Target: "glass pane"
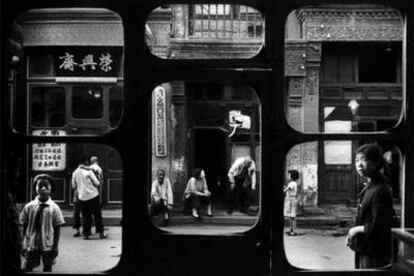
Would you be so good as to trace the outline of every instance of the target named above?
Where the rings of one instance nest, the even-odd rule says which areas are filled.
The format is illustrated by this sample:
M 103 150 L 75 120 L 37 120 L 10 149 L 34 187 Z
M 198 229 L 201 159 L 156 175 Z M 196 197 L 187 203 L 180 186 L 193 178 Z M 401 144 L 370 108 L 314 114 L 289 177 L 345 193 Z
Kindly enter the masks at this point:
M 65 91 L 63 87 L 32 87 L 31 90 L 31 122 L 32 126 L 39 127 L 61 127 L 65 125 L 66 121 L 66 112 L 65 108 L 66 98 Z
M 15 219 L 8 220 L 7 229 L 18 229 L 20 223 L 28 225 L 27 229 L 31 229 L 40 202 L 46 199 L 46 210 L 52 208 L 57 215 L 52 218 L 54 223 L 59 224 L 63 223 L 60 227 L 61 234 L 58 249 L 59 253 L 52 268 L 54 273 L 97 273 L 113 268 L 119 261 L 122 249 L 122 230 L 121 226 L 122 212 L 122 160 L 119 154 L 115 149 L 99 144 L 69 144 L 53 143 L 45 143 L 33 144 L 26 146 L 15 143 L 9 148 L 6 163 L 8 194 L 7 199 L 8 209 Z M 35 266 L 31 269 L 31 263 L 26 261 L 28 256 L 33 253 L 30 248 L 37 248 L 38 244 L 33 240 L 29 242 L 29 231 L 23 231 L 24 238 L 18 235 L 19 231 L 6 231 L 6 239 L 13 245 L 8 252 L 8 256 L 19 256 L 21 249 L 26 250 L 25 255 L 17 259 L 10 258 L 11 265 L 36 272 L 42 272 L 44 268 L 43 263 Z M 108 168 L 109 161 L 116 164 L 120 171 L 113 171 Z M 93 210 L 101 210 L 101 214 L 94 217 L 87 215 Z M 47 189 L 50 182 L 50 193 L 44 198 L 43 183 Z M 84 216 L 96 222 L 89 224 L 80 220 Z M 44 212 L 42 219 L 46 220 L 48 215 L 53 213 Z M 49 239 L 53 240 L 52 234 L 47 234 Z M 49 199 L 56 204 L 53 208 Z M 105 238 L 99 234 L 108 234 Z M 36 186 L 41 187 L 37 191 Z M 92 181 L 96 186 L 92 186 Z
M 73 87 L 72 108 L 72 116 L 75 118 L 85 119 L 94 118 L 101 118 L 103 115 L 102 110 L 103 112 L 103 89 L 99 87 Z
M 149 185 L 149 214 L 155 226 L 174 233 L 207 235 L 242 232 L 252 227 L 258 219 L 260 211 L 261 134 L 260 115 L 260 103 L 255 91 L 248 86 L 230 83 L 216 83 L 181 81 L 164 83 L 154 88 L 152 97 L 152 185 Z
M 295 129 L 302 132 L 365 132 L 384 131 L 393 127 L 398 123 L 402 113 L 403 94 L 402 77 L 402 57 L 403 27 L 401 14 L 395 10 L 381 5 L 319 5 L 300 8 L 292 12 L 286 21 L 285 52 L 285 93 L 287 100 L 286 116 L 289 124 Z M 345 124 L 351 126 L 345 128 Z
M 109 113 L 110 127 L 114 127 L 118 126 L 121 120 L 123 112 L 124 99 L 123 96 L 123 87 L 111 87 L 110 92 L 109 97 L 110 95 L 109 104 Z
M 16 131 L 31 135 L 46 127 L 62 131 L 67 135 L 98 135 L 106 133 L 118 127 L 123 111 L 123 59 L 124 33 L 121 18 L 113 12 L 105 9 L 93 8 L 54 8 L 28 10 L 15 19 L 10 30 L 8 53 L 10 57 L 8 66 L 9 84 L 10 89 L 8 96 L 10 122 Z
M 30 57 L 29 66 L 29 76 L 32 77 L 50 77 L 54 75 L 53 57 L 52 55 L 48 55 L 44 54 L 46 55 L 35 55 Z
M 164 7 L 160 7 L 152 11 L 148 18 L 146 26 L 146 42 L 148 47 L 153 54 L 161 58 L 170 59 L 209 59 L 250 58 L 257 54 L 260 50 L 264 42 L 264 20 L 259 11 L 250 7 L 240 5 L 218 4 L 195 4 L 191 5 L 175 4 Z
M 399 149 L 394 143 L 379 141 L 345 141 L 328 141 L 308 142 L 294 146 L 287 154 L 286 159 L 284 191 L 285 195 L 284 206 L 285 225 L 284 234 L 284 247 L 289 262 L 294 266 L 306 269 L 345 270 L 357 268 L 355 261 L 355 252 L 349 247 L 345 246 L 350 229 L 359 225 L 372 225 L 372 232 L 367 228 L 365 236 L 369 240 L 370 248 L 361 250 L 379 250 L 389 257 L 391 253 L 390 244 L 386 242 L 390 237 L 390 233 L 384 233 L 383 229 L 401 226 L 394 224 L 393 209 L 397 217 L 401 217 L 402 155 Z M 327 162 L 327 156 L 335 156 L 334 162 Z M 372 203 L 379 198 L 381 207 Z M 328 142 L 337 145 L 327 147 Z M 362 164 L 362 157 L 368 163 Z M 361 265 L 359 268 L 369 268 Z

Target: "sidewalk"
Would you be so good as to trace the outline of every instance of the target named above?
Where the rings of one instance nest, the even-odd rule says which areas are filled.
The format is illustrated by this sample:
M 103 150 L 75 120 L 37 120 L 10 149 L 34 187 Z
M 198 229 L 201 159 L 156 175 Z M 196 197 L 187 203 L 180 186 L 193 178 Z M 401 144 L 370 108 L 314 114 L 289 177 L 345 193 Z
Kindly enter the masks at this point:
M 312 208 L 306 208 L 298 211 L 297 222 L 297 227 L 302 228 L 330 229 L 337 227 L 346 228 L 352 226 L 356 215 L 356 208 L 343 205 L 325 205 Z M 253 226 L 256 222 L 258 218 L 258 212 L 257 208 L 251 208 L 248 214 L 241 213 L 236 211 L 232 214 L 228 214 L 226 209 L 218 207 L 213 209 L 213 217 L 205 216 L 205 210 L 199 211 L 204 225 L 218 225 L 249 226 Z M 176 208 L 171 215 L 170 220 L 170 226 L 176 226 L 185 225 L 194 223 L 194 218 L 190 214 L 184 214 L 181 208 Z M 120 226 L 122 217 L 122 209 L 116 209 L 114 210 L 102 210 L 103 217 L 105 226 Z M 72 210 L 62 210 L 67 225 L 73 225 Z M 161 216 L 154 217 L 154 224 L 158 226 L 162 225 L 162 220 Z M 394 206 L 397 215 L 401 215 L 401 206 Z M 287 225 L 287 219 L 284 224 Z

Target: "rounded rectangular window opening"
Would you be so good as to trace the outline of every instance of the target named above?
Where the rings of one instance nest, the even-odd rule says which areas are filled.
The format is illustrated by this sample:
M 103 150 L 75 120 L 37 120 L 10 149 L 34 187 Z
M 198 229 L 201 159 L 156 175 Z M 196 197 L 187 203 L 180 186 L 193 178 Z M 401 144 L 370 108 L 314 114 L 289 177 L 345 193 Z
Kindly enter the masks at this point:
M 306 6 L 295 10 L 289 14 L 285 27 L 285 91 L 287 107 L 285 114 L 289 125 L 297 131 L 311 133 L 319 132 L 334 133 L 386 131 L 397 125 L 402 114 L 403 102 L 403 87 L 402 82 L 403 70 L 402 51 L 404 27 L 402 23 L 402 17 L 399 11 L 382 5 L 335 5 Z
M 256 55 L 260 50 L 264 43 L 264 19 L 259 11 L 251 7 L 242 5 L 224 4 L 216 4 L 194 4 L 190 5 L 180 4 L 176 4 L 158 7 L 152 11 L 147 20 L 145 32 L 147 45 L 152 54 L 160 58 L 167 59 L 220 59 L 243 58 L 250 58 Z
M 286 156 L 284 192 L 284 227 L 283 236 L 285 253 L 290 264 L 303 269 L 326 270 L 342 270 L 375 268 L 382 269 L 379 262 L 368 265 L 362 261 L 355 262 L 355 254 L 363 252 L 372 260 L 376 258 L 368 253 L 374 250 L 384 253 L 386 265 L 391 262 L 391 233 L 386 231 L 394 227 L 401 227 L 401 213 L 403 154 L 395 143 L 382 141 L 373 141 L 366 139 L 353 141 L 349 140 L 335 141 L 328 140 L 303 143 L 292 147 Z M 360 232 L 348 242 L 349 246 L 346 246 L 350 231 Z M 382 202 L 378 205 L 374 205 L 378 200 Z M 363 232 L 355 227 L 363 227 Z
M 15 244 L 21 244 L 21 248 L 13 247 L 17 252 L 8 252 L 9 256 L 19 255 L 22 249 L 24 253 L 20 259 L 9 260 L 8 264 L 24 271 L 42 272 L 45 267 L 43 263 L 37 264 L 30 259 L 38 254 L 37 248 L 44 247 L 45 252 L 54 246 L 54 234 L 60 231 L 60 238 L 57 244 L 58 256 L 49 260 L 54 262 L 51 270 L 55 273 L 95 273 L 109 270 L 117 265 L 122 252 L 122 228 L 120 223 L 122 219 L 122 193 L 123 179 L 122 175 L 123 165 L 121 157 L 117 150 L 111 147 L 99 144 L 87 143 L 51 143 L 22 145 L 13 145 L 9 152 L 5 161 L 8 183 L 8 197 L 11 211 L 16 217 L 16 221 L 9 221 L 8 228 L 17 230 L 21 224 L 23 236 L 19 236 L 20 231 L 6 231 L 6 239 Z M 39 230 L 35 225 L 36 217 L 44 230 L 41 236 L 45 238 L 41 241 L 32 238 Z M 44 208 L 41 216 L 37 215 L 40 207 Z
M 109 10 L 97 8 L 54 8 L 52 9 L 35 9 L 26 11 L 14 20 L 10 32 L 8 52 L 8 86 L 9 118 L 10 124 L 16 131 L 31 135 L 39 129 L 47 128 L 63 131 L 68 135 L 98 135 L 107 133 L 116 128 L 121 122 L 124 107 L 123 98 L 123 50 L 124 44 L 122 20 L 119 15 Z
M 254 90 L 246 85 L 231 83 L 180 81 L 174 81 L 156 86 L 152 93 L 152 166 L 148 197 L 149 215 L 154 226 L 174 234 L 191 234 L 212 235 L 246 232 L 255 225 L 260 214 L 261 168 L 261 147 L 260 102 Z

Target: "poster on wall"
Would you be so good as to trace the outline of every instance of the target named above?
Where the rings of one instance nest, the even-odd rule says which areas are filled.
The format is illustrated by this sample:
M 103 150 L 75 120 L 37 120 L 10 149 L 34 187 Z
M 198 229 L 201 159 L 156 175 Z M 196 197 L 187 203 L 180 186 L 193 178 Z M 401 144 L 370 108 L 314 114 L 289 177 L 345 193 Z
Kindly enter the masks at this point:
M 32 167 L 33 171 L 60 171 L 65 170 L 66 166 L 66 143 L 34 143 L 32 147 Z M 65 136 L 66 132 L 62 130 L 35 130 L 31 133 L 35 136 Z

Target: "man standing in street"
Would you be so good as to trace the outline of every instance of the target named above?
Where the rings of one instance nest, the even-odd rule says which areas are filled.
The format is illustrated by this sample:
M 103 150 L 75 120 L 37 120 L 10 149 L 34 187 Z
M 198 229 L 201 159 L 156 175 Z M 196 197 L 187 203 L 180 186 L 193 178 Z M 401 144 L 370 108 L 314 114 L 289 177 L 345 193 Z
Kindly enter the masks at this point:
M 92 215 L 94 219 L 96 227 L 96 233 L 98 233 L 100 239 L 107 238 L 107 234 L 104 233 L 104 228 L 103 226 L 101 209 L 99 199 L 99 188 L 100 182 L 93 172 L 91 168 L 88 167 L 88 161 L 86 157 L 82 157 L 79 162 L 77 169 L 73 172 L 72 177 L 72 188 L 77 190 L 82 213 L 83 235 L 84 239 L 88 239 L 91 234 L 92 220 Z
M 256 169 L 254 161 L 248 156 L 244 157 L 237 158 L 231 167 L 228 173 L 228 176 L 230 184 L 230 198 L 229 202 L 230 206 L 228 212 L 229 214 L 233 213 L 234 207 L 235 209 L 238 200 L 240 207 L 240 212 L 247 213 L 251 200 L 251 190 L 255 190 L 256 186 L 256 175 L 255 173 Z

